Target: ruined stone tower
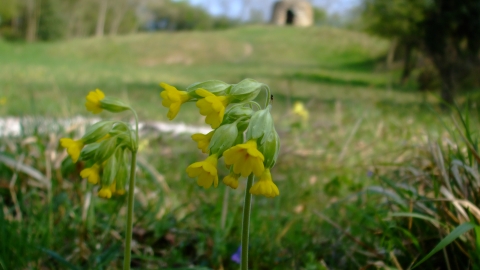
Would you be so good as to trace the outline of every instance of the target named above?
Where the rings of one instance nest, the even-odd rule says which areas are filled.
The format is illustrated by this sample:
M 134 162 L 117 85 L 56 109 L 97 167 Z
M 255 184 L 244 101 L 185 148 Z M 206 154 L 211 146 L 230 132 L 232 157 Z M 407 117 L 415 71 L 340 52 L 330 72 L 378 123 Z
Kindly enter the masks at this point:
M 281 0 L 283 1 L 278 1 L 274 4 L 271 22 L 276 25 L 283 25 L 304 26 L 309 26 L 313 25 L 314 20 L 313 15 L 313 9 L 311 5 L 308 1 L 304 0 Z

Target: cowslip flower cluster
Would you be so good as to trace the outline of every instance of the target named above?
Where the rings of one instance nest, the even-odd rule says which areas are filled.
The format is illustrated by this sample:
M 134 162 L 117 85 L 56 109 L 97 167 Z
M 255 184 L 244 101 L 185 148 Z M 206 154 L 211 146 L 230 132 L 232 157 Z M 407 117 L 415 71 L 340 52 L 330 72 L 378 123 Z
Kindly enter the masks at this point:
M 180 110 L 181 105 L 188 102 L 195 102 L 201 115 L 205 116 L 205 122 L 210 125 L 213 130 L 206 134 L 197 133 L 191 136 L 196 143 L 199 150 L 209 155 L 205 160 L 194 163 L 187 167 L 186 171 L 189 177 L 197 178 L 197 184 L 207 189 L 212 186 L 217 187 L 219 177 L 217 167 L 218 161 L 222 156 L 230 172 L 223 179 L 224 184 L 234 189 L 238 187 L 240 177 L 247 177 L 253 174 L 260 179 L 250 188 L 249 192 L 254 195 L 261 195 L 272 198 L 279 195 L 279 190 L 272 179 L 271 170 L 277 159 L 280 145 L 279 138 L 274 126 L 271 114 L 270 93 L 268 86 L 251 79 L 246 79 L 233 85 L 217 80 L 211 80 L 194 84 L 187 87 L 185 91 L 181 91 L 172 86 L 165 83 L 159 85 L 164 89 L 160 94 L 162 101 L 162 105 L 169 109 L 167 116 L 172 121 Z M 266 90 L 267 96 L 264 108 L 254 101 L 262 90 Z
M 128 175 L 128 167 L 126 158 L 127 150 L 134 152 L 138 149 L 138 134 L 133 131 L 127 123 L 120 121 L 111 121 L 107 120 L 98 122 L 89 127 L 86 132 L 80 139 L 76 140 L 69 138 L 64 138 L 60 139 L 61 146 L 64 147 L 74 163 L 80 160 L 85 162 L 89 166 L 80 172 L 80 176 L 87 179 L 88 182 L 95 185 L 100 185 L 100 189 L 98 193 L 98 197 L 109 198 L 114 194 L 121 195 L 125 194 L 125 187 Z M 96 89 L 87 95 L 85 105 L 88 111 L 97 114 L 104 110 L 115 113 L 133 109 L 121 101 L 109 98 L 100 90 Z

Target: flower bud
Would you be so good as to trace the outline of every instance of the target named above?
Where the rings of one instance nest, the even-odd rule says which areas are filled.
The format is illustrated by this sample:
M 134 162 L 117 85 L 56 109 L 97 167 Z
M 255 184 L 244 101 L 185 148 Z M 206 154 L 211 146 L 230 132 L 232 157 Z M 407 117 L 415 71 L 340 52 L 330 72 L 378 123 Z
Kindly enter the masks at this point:
M 114 113 L 122 112 L 131 108 L 122 101 L 115 99 L 107 97 L 103 98 L 105 99 L 100 100 L 100 106 L 101 108 Z
M 130 147 L 133 145 L 132 142 L 132 132 L 128 131 L 127 132 L 119 133 L 117 136 L 118 139 L 117 142 L 118 145 L 122 145 Z
M 249 126 L 246 134 L 247 140 L 261 140 L 258 142 L 262 145 L 274 130 L 273 120 L 270 111 L 271 105 L 266 108 L 258 111 L 254 113 L 250 120 Z
M 246 117 L 249 118 L 253 115 L 253 110 L 251 108 L 239 105 L 229 108 L 225 113 L 224 118 L 222 124 L 232 123 L 238 119 L 242 117 Z
M 211 140 L 209 145 L 210 153 L 217 154 L 220 156 L 222 155 L 224 151 L 233 146 L 238 136 L 238 130 L 236 124 L 227 124 L 223 125 L 216 129 Z
M 115 124 L 110 133 L 112 135 L 114 135 L 118 133 L 119 132 L 124 132 L 130 130 L 130 129 L 127 123 L 118 121 L 120 122 L 115 123 L 117 124 Z
M 112 154 L 106 161 L 105 165 L 104 166 L 103 174 L 101 182 L 102 187 L 105 186 L 110 186 L 113 182 L 116 176 L 118 169 L 117 154 Z M 120 148 L 117 152 L 121 151 Z
M 106 160 L 111 156 L 113 155 L 117 147 L 117 137 L 115 136 L 101 142 L 96 152 L 94 159 L 95 162 L 100 164 L 101 163 Z
M 128 174 L 128 166 L 126 162 L 124 151 L 124 149 L 119 149 L 116 154 L 117 162 L 118 169 L 115 177 L 116 183 L 116 193 L 119 194 L 124 194 L 125 192 L 125 185 L 127 180 Z
M 268 137 L 264 143 L 259 146 L 259 150 L 264 156 L 264 164 L 265 168 L 272 168 L 275 164 L 279 154 L 280 146 L 280 142 L 278 134 L 274 128 L 273 131 Z
M 100 145 L 100 143 L 93 143 L 85 146 L 82 150 L 80 154 L 80 159 L 85 161 L 86 160 L 94 159 L 95 156 L 98 149 Z
M 207 81 L 195 83 L 187 87 L 186 89 L 190 96 L 192 96 L 198 98 L 203 98 L 194 92 L 196 91 L 194 90 L 200 89 L 204 89 L 210 92 L 215 95 L 220 96 L 222 96 L 228 94 L 229 90 L 231 89 L 231 85 L 221 81 L 217 80 L 209 80 Z
M 113 121 L 100 121 L 89 127 L 86 132 L 82 138 L 85 144 L 89 144 L 90 143 L 95 142 L 103 137 L 107 134 L 108 134 L 112 127 L 115 122 Z
M 231 87 L 230 94 L 234 99 L 236 101 L 244 102 L 254 100 L 265 85 L 256 81 L 248 78 Z

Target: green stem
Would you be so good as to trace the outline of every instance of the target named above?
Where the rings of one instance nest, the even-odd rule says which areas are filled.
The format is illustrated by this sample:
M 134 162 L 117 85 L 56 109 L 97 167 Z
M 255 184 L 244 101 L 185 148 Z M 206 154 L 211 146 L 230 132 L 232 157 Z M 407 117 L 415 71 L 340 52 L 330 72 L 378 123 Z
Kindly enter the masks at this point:
M 241 250 L 241 265 L 240 270 L 248 270 L 248 256 L 249 234 L 250 217 L 251 209 L 251 200 L 252 196 L 249 192 L 254 180 L 254 175 L 250 174 L 248 178 L 245 194 L 243 213 L 242 229 Z
M 131 110 L 133 113 L 136 121 L 135 122 L 135 126 L 136 124 L 135 129 L 136 127 L 135 132 L 136 138 L 135 149 L 135 153 L 138 148 L 139 138 L 138 123 L 139 123 L 138 119 L 138 116 L 135 110 L 131 109 Z
M 131 262 L 131 243 L 132 239 L 133 219 L 133 209 L 135 180 L 136 162 L 136 151 L 132 151 L 132 156 L 130 174 L 130 178 L 128 194 L 127 217 L 126 231 L 125 238 L 124 262 L 124 270 L 129 270 Z
M 249 104 L 252 104 L 256 106 L 258 110 L 261 110 L 262 108 L 258 103 L 254 101 L 250 101 Z

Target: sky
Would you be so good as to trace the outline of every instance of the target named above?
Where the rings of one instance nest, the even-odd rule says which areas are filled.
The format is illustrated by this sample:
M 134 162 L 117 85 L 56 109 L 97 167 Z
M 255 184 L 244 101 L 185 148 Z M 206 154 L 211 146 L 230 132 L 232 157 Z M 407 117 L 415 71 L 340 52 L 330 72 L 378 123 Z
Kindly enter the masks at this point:
M 194 5 L 202 6 L 214 15 L 226 15 L 233 18 L 240 18 L 244 20 L 248 19 L 251 10 L 256 10 L 262 13 L 265 20 L 267 20 L 271 15 L 271 11 L 273 4 L 278 0 L 188 0 Z M 360 4 L 361 0 L 310 0 L 314 6 L 323 8 L 332 14 L 337 13 L 341 14 Z

